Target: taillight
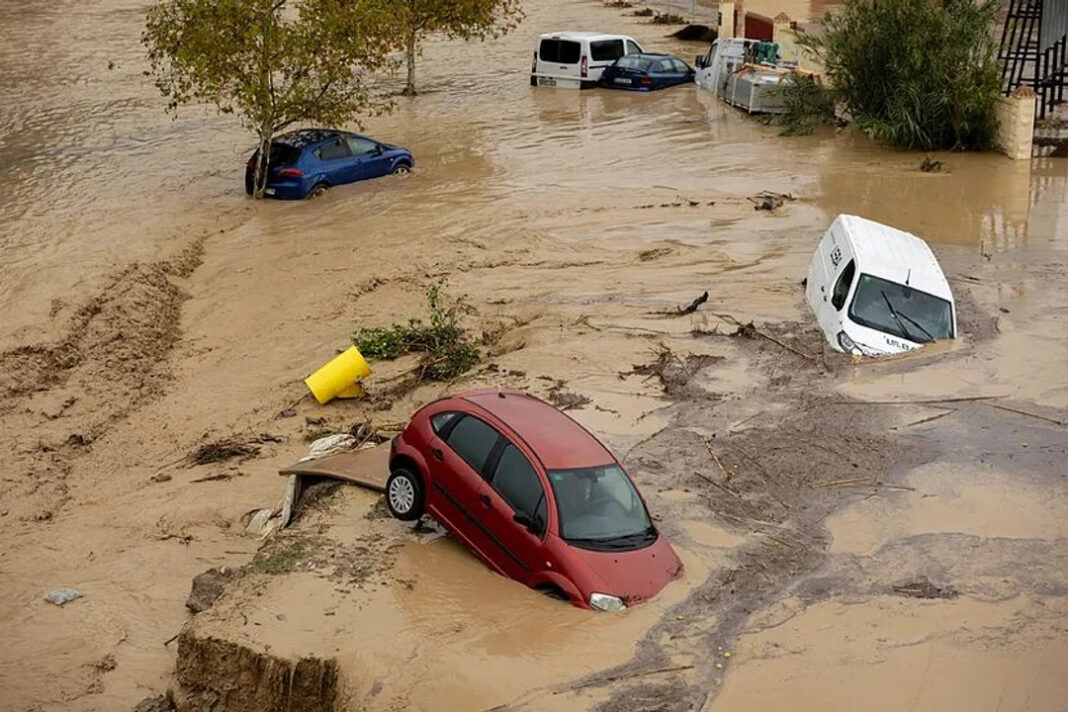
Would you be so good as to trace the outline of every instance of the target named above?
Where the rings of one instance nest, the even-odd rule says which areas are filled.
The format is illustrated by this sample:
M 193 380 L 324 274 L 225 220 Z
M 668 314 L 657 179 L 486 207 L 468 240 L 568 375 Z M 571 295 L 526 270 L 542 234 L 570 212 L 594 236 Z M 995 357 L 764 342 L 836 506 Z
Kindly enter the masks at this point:
M 257 160 L 256 156 L 252 156 L 246 164 L 246 168 L 249 172 L 255 170 Z
M 283 177 L 288 177 L 301 178 L 305 175 L 303 171 L 299 169 L 293 168 L 285 168 L 278 171 L 278 176 Z
M 537 65 L 538 57 L 537 50 L 533 54 L 531 73 L 536 73 L 537 69 Z
M 640 78 L 640 84 L 643 86 L 652 86 L 652 81 L 651 76 L 645 75 Z
M 588 73 L 589 65 L 588 58 L 585 54 L 581 57 L 581 61 L 580 68 L 582 77 L 588 77 Z

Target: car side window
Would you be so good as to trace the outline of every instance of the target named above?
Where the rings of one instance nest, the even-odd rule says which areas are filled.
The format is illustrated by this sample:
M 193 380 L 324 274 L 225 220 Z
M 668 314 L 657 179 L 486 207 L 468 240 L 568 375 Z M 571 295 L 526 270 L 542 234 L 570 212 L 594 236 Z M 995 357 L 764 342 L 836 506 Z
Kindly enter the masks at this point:
M 527 515 L 540 529 L 545 523 L 545 493 L 536 472 L 531 464 L 515 445 L 508 443 L 502 451 L 490 481 L 492 486 L 515 512 Z
M 342 138 L 337 138 L 322 146 L 317 152 L 317 156 L 322 160 L 326 161 L 339 159 L 349 157 L 349 151 L 346 143 Z
M 497 431 L 476 417 L 468 415 L 456 422 L 449 433 L 446 442 L 474 471 L 481 473 L 488 458 L 500 436 Z
M 379 144 L 376 142 L 362 137 L 354 136 L 347 136 L 346 138 L 350 151 L 353 156 L 361 156 L 373 154 L 377 152 Z
M 455 411 L 445 411 L 447 412 L 437 413 L 431 417 L 431 426 L 435 434 L 443 438 L 448 437 L 449 433 L 457 417 L 463 414 Z
M 626 40 L 626 54 L 632 54 L 641 53 L 642 49 L 634 42 L 630 40 Z
M 855 275 L 855 261 L 851 260 L 844 268 L 839 278 L 834 287 L 831 301 L 836 310 L 840 310 L 843 308 Z
M 674 71 L 672 61 L 668 59 L 669 60 L 661 60 L 658 64 L 656 71 L 660 72 L 669 73 L 673 73 Z
M 689 67 L 682 61 L 677 59 L 673 59 L 672 62 L 673 63 L 675 72 L 680 73 L 686 73 L 689 71 Z

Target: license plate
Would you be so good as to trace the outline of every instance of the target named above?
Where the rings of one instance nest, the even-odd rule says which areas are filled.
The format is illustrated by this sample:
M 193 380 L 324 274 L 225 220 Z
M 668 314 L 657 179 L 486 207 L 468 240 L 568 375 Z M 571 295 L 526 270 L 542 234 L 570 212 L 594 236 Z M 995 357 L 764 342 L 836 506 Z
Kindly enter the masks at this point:
M 538 77 L 538 86 L 550 86 L 554 87 L 557 86 L 557 82 L 555 78 L 549 77 Z
M 632 84 L 632 80 L 628 78 L 622 78 L 618 77 L 613 79 L 614 83 L 628 85 Z
M 272 188 L 265 188 L 265 194 L 269 195 L 273 195 L 276 193 L 276 189 Z

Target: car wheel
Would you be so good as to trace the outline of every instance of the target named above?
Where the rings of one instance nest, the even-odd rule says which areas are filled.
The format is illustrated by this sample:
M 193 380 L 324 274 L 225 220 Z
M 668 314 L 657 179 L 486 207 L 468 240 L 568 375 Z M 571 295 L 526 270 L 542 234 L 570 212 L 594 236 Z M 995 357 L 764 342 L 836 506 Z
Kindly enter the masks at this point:
M 313 198 L 320 197 L 326 193 L 330 186 L 324 183 L 317 183 L 309 192 L 307 198 Z
M 547 584 L 538 587 L 536 590 L 549 598 L 562 601 L 569 601 L 568 596 L 558 587 L 551 584 Z
M 412 170 L 411 166 L 406 163 L 398 163 L 394 168 L 392 172 L 395 175 L 399 175 L 410 174 Z
M 424 507 L 423 486 L 419 476 L 404 468 L 398 468 L 392 472 L 386 486 L 386 497 L 387 505 L 392 515 L 396 518 L 403 521 L 413 521 L 418 519 L 423 515 Z

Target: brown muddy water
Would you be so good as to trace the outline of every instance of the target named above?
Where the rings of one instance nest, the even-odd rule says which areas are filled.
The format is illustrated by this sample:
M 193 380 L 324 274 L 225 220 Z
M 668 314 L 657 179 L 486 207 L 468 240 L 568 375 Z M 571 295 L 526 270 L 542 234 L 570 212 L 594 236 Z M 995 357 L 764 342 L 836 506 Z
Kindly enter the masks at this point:
M 917 155 L 888 151 L 849 133 L 785 139 L 689 86 L 654 95 L 533 90 L 526 79 L 534 37 L 556 27 L 617 29 L 688 58 L 701 50 L 662 38 L 667 31 L 593 2 L 528 2 L 527 19 L 514 35 L 481 45 L 433 39 L 419 67 L 426 93 L 367 123 L 367 132 L 413 149 L 418 165 L 414 175 L 335 189 L 319 201 L 252 204 L 239 184 L 250 137 L 231 121 L 194 108 L 171 120 L 144 77 L 140 34 L 144 2 L 0 1 L 5 30 L 0 62 L 0 437 L 5 453 L 0 560 L 0 708 L 16 710 L 117 710 L 176 685 L 174 636 L 190 617 L 183 607 L 191 577 L 210 566 L 247 564 L 261 543 L 242 534 L 244 514 L 279 501 L 282 481 L 274 472 L 303 454 L 306 438 L 365 418 L 401 424 L 414 407 L 454 387 L 502 383 L 546 395 L 556 381 L 593 402 L 571 413 L 623 458 L 688 567 L 686 576 L 649 604 L 610 618 L 562 607 L 491 575 L 449 539 L 428 541 L 389 519 L 366 519 L 375 498 L 352 490 L 298 522 L 290 536 L 316 539 L 283 573 L 250 575 L 189 629 L 263 652 L 336 658 L 352 709 L 872 709 L 1064 710 L 1068 382 L 1068 227 L 1068 169 L 1062 160 L 1010 161 L 999 156 L 940 155 L 945 172 L 922 174 Z M 931 240 L 956 292 L 963 338 L 905 358 L 858 364 L 822 352 L 798 287 L 812 247 L 831 218 L 844 210 L 889 222 Z M 394 394 L 383 411 L 355 401 L 319 407 L 303 399 L 301 379 L 334 353 L 354 326 L 386 324 L 421 312 L 423 286 L 441 276 L 474 307 L 467 324 L 486 335 L 486 362 L 459 382 Z M 187 468 L 182 457 L 210 438 L 276 435 L 247 460 Z M 716 314 L 729 314 L 817 357 L 809 362 L 764 339 L 725 338 L 735 326 Z M 745 197 L 766 189 L 799 196 L 775 214 L 754 211 Z M 664 348 L 678 355 L 661 378 L 632 374 Z M 80 588 L 86 597 L 59 609 L 41 598 L 60 585 Z M 711 300 L 693 316 L 663 316 L 707 289 Z M 381 391 L 407 365 L 384 363 L 368 385 Z M 906 594 L 922 578 L 947 595 L 926 600 Z M 701 441 L 714 435 L 727 480 Z M 986 396 L 998 400 L 882 404 Z

